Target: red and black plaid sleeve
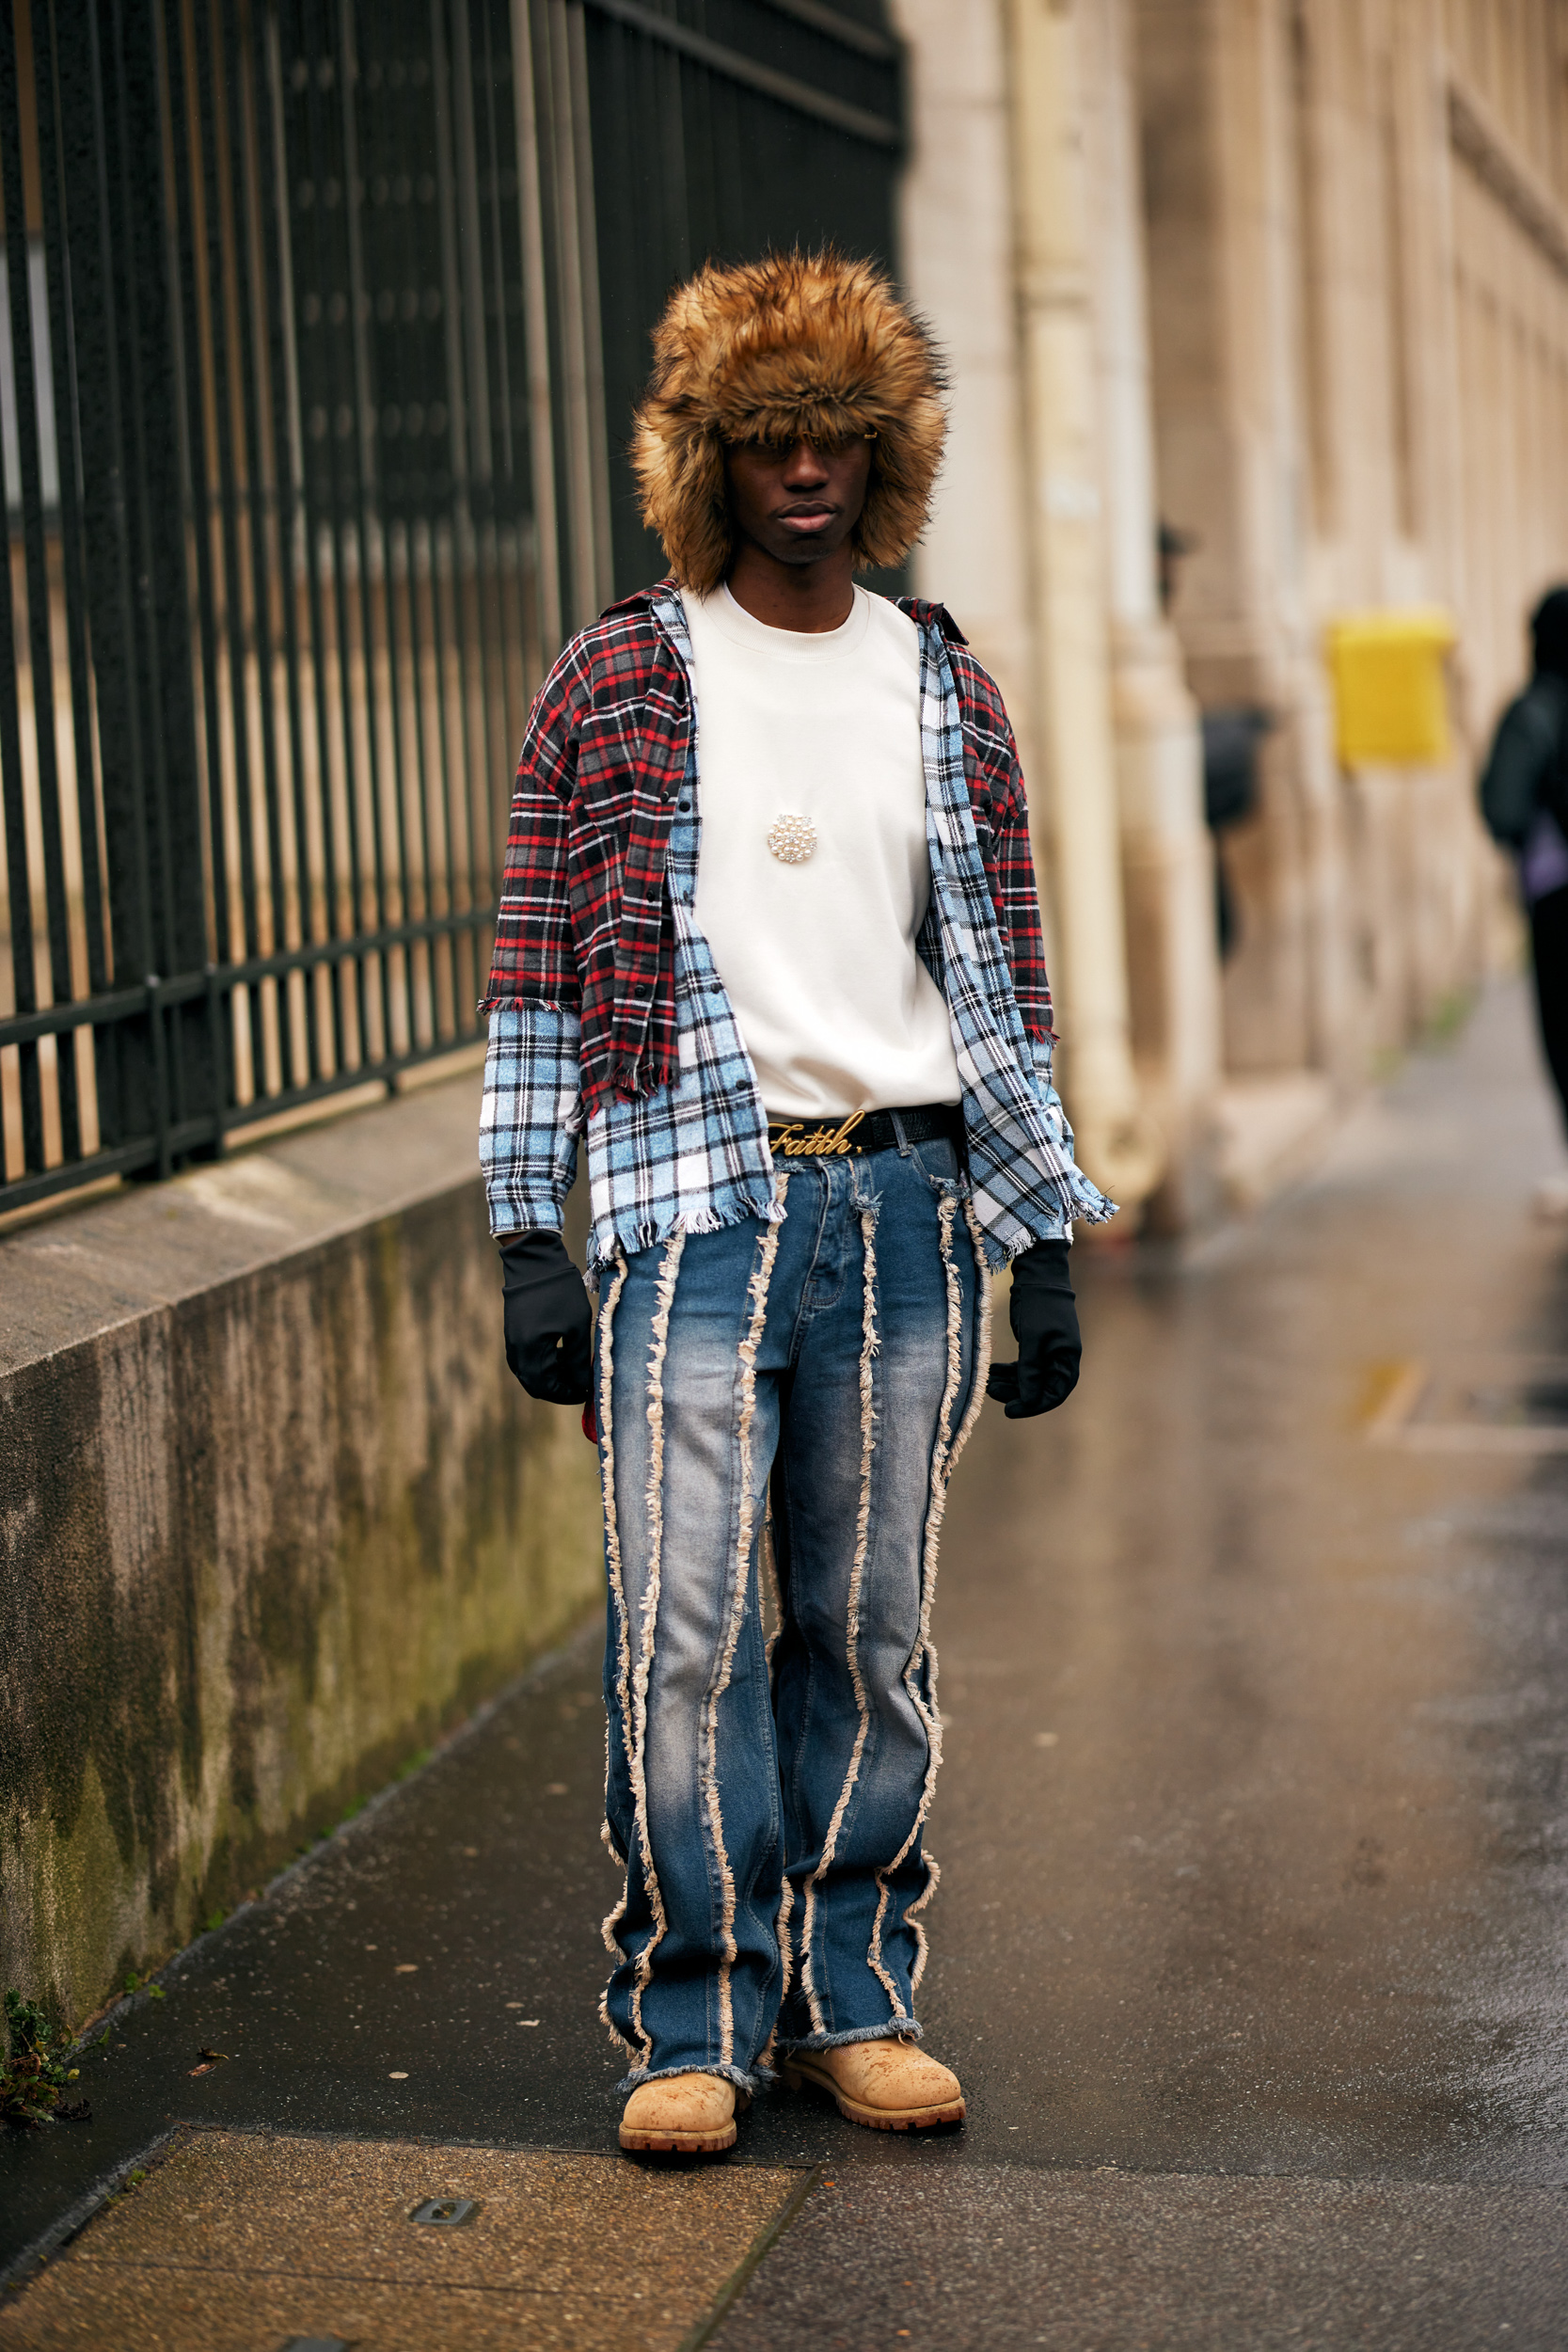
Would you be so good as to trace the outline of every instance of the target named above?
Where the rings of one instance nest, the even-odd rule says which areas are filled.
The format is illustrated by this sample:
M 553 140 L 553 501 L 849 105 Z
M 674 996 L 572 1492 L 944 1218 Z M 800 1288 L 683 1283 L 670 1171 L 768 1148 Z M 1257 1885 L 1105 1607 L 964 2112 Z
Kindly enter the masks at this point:
M 664 870 L 673 803 L 690 754 L 691 705 L 683 665 L 650 614 L 654 592 L 642 592 L 612 608 L 569 644 L 535 699 L 517 771 L 489 990 L 479 1009 L 549 1004 L 580 1010 L 582 1094 L 591 1117 L 610 1093 L 645 1095 L 673 1074 L 677 1053 L 673 931 Z
M 580 1002 L 580 977 L 572 939 L 568 879 L 571 805 L 577 781 L 578 727 L 591 692 L 591 665 L 587 642 L 581 635 L 567 645 L 542 686 L 531 708 L 516 772 L 488 992 L 478 1009 L 483 1014 L 503 1006 L 550 1005 L 577 1009 Z
M 1046 971 L 1038 899 L 1030 842 L 1026 791 L 1012 731 L 999 688 L 964 645 L 949 642 L 948 651 L 959 697 L 968 780 L 990 891 L 1010 964 L 1015 993 L 1027 1035 L 1036 1040 L 1053 1038 L 1052 998 Z

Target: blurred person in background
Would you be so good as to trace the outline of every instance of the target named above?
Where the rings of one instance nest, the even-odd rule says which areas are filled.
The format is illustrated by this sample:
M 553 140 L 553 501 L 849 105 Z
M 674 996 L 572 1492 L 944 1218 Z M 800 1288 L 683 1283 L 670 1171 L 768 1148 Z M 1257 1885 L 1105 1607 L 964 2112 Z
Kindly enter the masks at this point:
M 1545 593 L 1529 618 L 1534 669 L 1528 685 L 1509 706 L 1499 722 L 1480 786 L 1481 814 L 1495 838 L 1516 856 L 1520 889 L 1530 927 L 1537 1008 L 1543 1047 L 1568 1128 L 1568 583 Z M 1557 1177 L 1540 1186 L 1537 1202 L 1546 1213 L 1568 1216 L 1568 1177 Z
M 941 605 L 869 594 L 854 572 L 901 563 L 924 525 L 946 431 L 942 372 L 925 327 L 868 263 L 797 253 L 701 273 L 670 297 L 632 446 L 646 520 L 663 540 L 671 576 L 617 604 L 568 645 L 536 699 L 519 765 L 492 974 L 482 1156 L 502 1260 L 507 1360 L 531 1396 L 578 1406 L 599 1443 L 608 1575 L 606 1839 L 626 1881 L 603 1931 L 613 1965 L 600 2014 L 629 2058 L 622 2147 L 706 2155 L 735 2143 L 736 2111 L 773 2072 L 828 2093 L 850 2121 L 892 2131 L 963 2120 L 958 2077 L 918 2047 L 925 1906 L 937 1880 L 922 1834 L 942 1747 L 930 1621 L 940 1525 L 953 1465 L 988 1391 L 1017 1420 L 1060 1405 L 1076 1382 L 1081 1346 L 1067 1261 L 1072 1223 L 1114 1213 L 1081 1171 L 1051 1073 L 1053 1038 L 1022 780 L 1001 695 Z M 580 1135 L 586 1136 L 597 1323 L 560 1231 Z M 988 1370 L 990 1269 L 1007 1263 L 1018 1361 Z M 772 1571 L 777 1635 L 765 1638 L 761 1586 Z

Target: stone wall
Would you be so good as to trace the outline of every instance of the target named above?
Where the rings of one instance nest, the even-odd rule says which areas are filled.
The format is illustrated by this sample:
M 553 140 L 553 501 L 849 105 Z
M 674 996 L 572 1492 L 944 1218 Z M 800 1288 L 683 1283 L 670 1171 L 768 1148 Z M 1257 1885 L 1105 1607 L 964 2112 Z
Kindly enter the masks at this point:
M 478 1087 L 472 1075 L 160 1185 L 128 1192 L 0 1242 L 0 1981 L 46 1997 L 72 2021 L 222 1913 L 564 1632 L 601 1589 L 594 1457 L 572 1413 L 532 1404 L 515 1386 L 500 1353 L 498 1268 L 474 1162 Z

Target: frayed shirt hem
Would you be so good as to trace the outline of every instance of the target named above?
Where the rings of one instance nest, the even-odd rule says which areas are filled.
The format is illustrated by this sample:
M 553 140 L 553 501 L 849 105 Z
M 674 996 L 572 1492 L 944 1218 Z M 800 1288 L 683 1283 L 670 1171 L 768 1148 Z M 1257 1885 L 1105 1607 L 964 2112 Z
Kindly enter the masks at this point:
M 762 1190 L 724 1188 L 701 1209 L 677 1211 L 666 1216 L 618 1228 L 609 1219 L 596 1224 L 588 1243 L 590 1270 L 597 1275 L 622 1258 L 628 1260 L 678 1235 L 692 1235 L 711 1232 L 752 1220 L 771 1224 L 783 1223 L 786 1213 L 774 1186 Z

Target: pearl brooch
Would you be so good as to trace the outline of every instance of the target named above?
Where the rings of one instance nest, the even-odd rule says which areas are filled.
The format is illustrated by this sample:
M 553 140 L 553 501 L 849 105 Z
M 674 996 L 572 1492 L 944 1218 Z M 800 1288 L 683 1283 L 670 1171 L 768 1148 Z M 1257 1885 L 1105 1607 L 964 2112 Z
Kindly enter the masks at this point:
M 810 859 L 816 845 L 816 829 L 807 818 L 792 813 L 784 813 L 777 818 L 767 834 L 767 844 L 772 855 L 785 865 L 799 865 Z

